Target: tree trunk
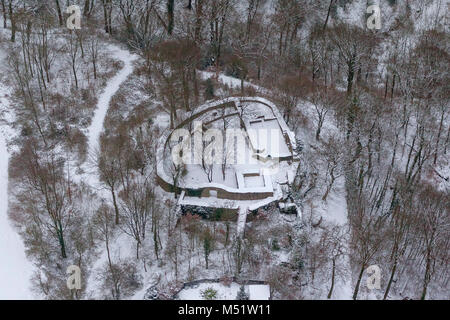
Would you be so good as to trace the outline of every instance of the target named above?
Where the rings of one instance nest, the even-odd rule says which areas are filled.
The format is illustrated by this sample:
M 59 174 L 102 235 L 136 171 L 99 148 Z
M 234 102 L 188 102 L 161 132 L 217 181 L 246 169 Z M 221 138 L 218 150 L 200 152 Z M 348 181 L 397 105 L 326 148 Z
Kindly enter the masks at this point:
M 195 64 L 194 67 L 192 69 L 193 82 L 194 90 L 194 101 L 197 106 L 199 102 L 199 88 L 197 75 L 196 70 Z
M 6 9 L 5 0 L 1 0 L 1 3 L 3 15 L 4 22 L 3 23 L 3 27 L 6 28 L 7 28 L 7 13 Z
M 76 33 L 80 48 L 81 52 L 81 56 L 84 60 L 85 55 L 83 43 L 83 34 L 80 32 L 75 31 L 75 33 Z
M 75 84 L 77 90 L 78 88 L 78 79 L 76 70 L 75 65 L 75 63 L 73 63 L 72 66 L 72 68 L 74 76 Z
M 182 80 L 183 96 L 183 100 L 184 106 L 187 112 L 191 111 L 190 110 L 190 90 L 188 80 L 187 81 L 188 76 L 185 71 L 183 71 L 182 76 Z
M 443 126 L 444 114 L 446 112 L 442 112 L 441 116 L 440 121 L 437 138 L 436 141 L 436 145 L 434 157 L 433 164 L 436 165 L 438 156 L 438 153 L 439 143 L 442 131 Z
M 319 123 L 317 128 L 315 137 L 316 141 L 319 141 L 320 139 L 321 128 L 322 126 L 320 121 L 319 119 Z
M 113 35 L 112 24 L 112 11 L 113 9 L 112 0 L 108 0 L 108 8 L 107 12 L 108 20 L 108 26 L 109 34 Z
M 158 261 L 159 259 L 159 251 L 158 234 L 158 229 L 154 221 L 154 225 L 152 226 L 153 232 L 153 239 L 154 245 L 155 255 Z
M 62 14 L 60 5 L 59 0 L 53 0 L 55 1 L 56 9 L 58 16 L 59 21 L 59 25 L 62 27 L 64 23 L 63 16 Z
M 361 266 L 360 274 L 359 274 L 358 278 L 354 291 L 352 299 L 356 301 L 359 290 L 362 277 L 364 272 L 365 266 L 363 266 L 365 265 Z
M 119 212 L 117 203 L 114 189 L 113 187 L 111 190 L 113 201 L 113 203 L 115 211 L 115 224 L 118 225 L 119 223 Z
M 136 243 L 136 259 L 139 260 L 139 247 L 140 243 L 138 240 Z
M 426 298 L 427 291 L 428 285 L 430 281 L 431 277 L 430 271 L 431 267 L 431 262 L 430 253 L 429 249 L 426 250 L 428 251 L 427 253 L 426 266 L 424 278 L 423 287 L 421 296 L 421 300 L 425 300 Z
M 168 26 L 167 30 L 169 35 L 172 35 L 174 26 L 174 0 L 167 0 L 167 8 L 168 22 Z
M 387 98 L 388 88 L 389 76 L 387 73 L 386 78 L 385 85 L 384 100 Z
M 92 60 L 93 66 L 94 79 L 97 80 L 97 72 L 96 59 L 94 59 Z
M 104 22 L 105 32 L 108 33 L 109 33 L 109 28 L 108 15 L 107 0 L 102 0 L 104 15 Z
M 195 23 L 194 40 L 196 44 L 200 44 L 201 40 L 202 17 L 203 13 L 203 0 L 197 0 L 196 3 L 196 19 Z
M 332 5 L 334 0 L 330 0 L 330 3 L 328 9 L 326 18 L 323 28 L 323 30 L 325 30 L 327 26 L 329 19 L 329 18 L 331 11 Z
M 444 155 L 448 154 L 447 153 L 447 149 L 450 139 L 450 125 L 447 132 L 446 142 L 445 140 L 444 149 Z
M 397 258 L 395 258 L 394 264 L 392 269 L 390 277 L 388 282 L 387 287 L 384 294 L 383 300 L 386 300 L 388 296 L 393 280 L 396 271 L 397 265 Z
M 11 24 L 11 39 L 10 37 L 11 42 L 15 42 L 16 28 L 16 23 L 15 18 L 13 13 L 12 2 L 14 0 L 10 0 L 9 3 L 9 13 Z
M 334 168 L 332 168 L 330 173 L 331 177 L 331 181 L 330 182 L 327 186 L 326 192 L 322 198 L 323 201 L 327 201 L 326 200 L 333 186 L 336 179 L 333 172 L 334 170 Z
M 65 243 L 61 222 L 58 221 L 57 224 L 57 235 L 60 247 L 61 253 L 62 258 L 65 259 L 67 258 Z
M 353 81 L 354 75 L 354 71 L 355 59 L 353 56 L 349 62 L 348 60 L 348 67 L 347 86 L 347 94 L 348 96 L 351 95 L 352 91 Z
M 331 298 L 334 287 L 335 279 L 335 269 L 336 265 L 335 261 L 336 259 L 337 258 L 333 257 L 332 262 L 332 272 L 331 285 L 327 298 L 329 299 Z
M 110 270 L 114 286 L 114 292 L 113 297 L 118 300 L 120 297 L 120 290 L 118 281 L 113 265 L 111 258 L 109 244 L 109 237 L 107 236 L 105 240 L 105 242 L 107 253 L 108 262 L 109 270 Z
M 395 83 L 396 79 L 396 75 L 394 73 L 393 77 L 391 91 L 391 102 L 392 100 L 394 95 Z
M 84 8 L 83 11 L 83 15 L 86 17 L 88 17 L 90 13 L 91 1 L 89 0 L 85 0 Z

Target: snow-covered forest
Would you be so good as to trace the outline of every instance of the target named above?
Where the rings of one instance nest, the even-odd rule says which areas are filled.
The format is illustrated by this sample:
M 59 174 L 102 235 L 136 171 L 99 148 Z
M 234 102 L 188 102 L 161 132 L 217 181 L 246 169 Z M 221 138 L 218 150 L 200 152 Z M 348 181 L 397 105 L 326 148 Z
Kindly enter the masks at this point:
M 450 89 L 449 0 L 0 0 L 0 299 L 241 299 L 268 296 L 275 300 L 346 299 L 450 299 L 450 131 L 449 98 Z M 160 160 L 156 157 L 159 138 L 191 117 L 198 106 L 230 97 L 257 97 L 273 102 L 296 140 L 295 150 L 299 158 L 285 192 L 302 214 L 285 214 L 275 201 L 249 213 L 241 229 L 236 215 L 223 214 L 206 218 L 192 212 L 180 212 L 178 194 L 167 192 L 158 184 L 156 171 Z M 81 287 L 68 287 L 68 267 L 77 266 L 81 272 Z M 174 173 L 179 181 L 190 176 L 184 169 Z M 270 293 L 257 289 L 260 282 Z M 80 27 L 70 28 L 79 17 Z M 228 166 L 222 165 L 224 182 Z

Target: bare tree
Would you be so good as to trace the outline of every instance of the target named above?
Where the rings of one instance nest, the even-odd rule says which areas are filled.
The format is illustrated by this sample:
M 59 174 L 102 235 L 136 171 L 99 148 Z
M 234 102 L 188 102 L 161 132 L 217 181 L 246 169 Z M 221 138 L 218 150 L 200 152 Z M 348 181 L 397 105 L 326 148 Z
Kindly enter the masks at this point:
M 324 23 L 323 30 L 325 30 L 327 26 L 329 19 L 331 11 L 333 4 L 336 1 L 334 0 L 330 0 L 327 12 L 326 18 Z
M 99 42 L 97 37 L 95 36 L 91 36 L 89 40 L 89 49 L 90 59 L 92 63 L 93 69 L 94 78 L 96 81 L 97 77 L 97 67 L 99 51 Z
M 332 91 L 332 89 L 328 89 L 325 87 L 321 87 L 316 85 L 309 96 L 309 99 L 313 105 L 316 113 L 317 123 L 316 135 L 315 136 L 318 141 L 320 138 L 321 131 L 327 115 L 329 112 L 340 105 L 340 97 L 338 93 Z
M 112 0 L 101 0 L 103 6 L 104 20 L 104 24 L 105 32 L 111 34 L 112 34 L 112 13 L 113 7 Z
M 329 300 L 332 296 L 334 287 L 337 276 L 343 274 L 343 268 L 340 264 L 341 258 L 348 254 L 346 244 L 348 236 L 346 229 L 346 226 L 332 226 L 326 230 L 329 234 L 325 236 L 325 243 L 327 243 L 326 247 L 328 248 L 329 256 L 331 259 L 332 264 L 331 269 L 331 282 L 327 297 Z
M 174 26 L 174 0 L 167 0 L 167 31 L 169 35 L 172 35 Z
M 393 245 L 389 257 L 389 261 L 391 264 L 390 275 L 384 294 L 383 299 L 387 299 L 394 282 L 394 277 L 396 276 L 397 272 L 401 265 L 401 259 L 404 255 L 411 242 L 412 233 L 414 225 L 416 225 L 418 216 L 412 202 L 411 195 L 402 185 L 401 182 L 396 185 L 394 190 L 391 208 L 392 214 L 390 224 L 388 228 L 389 239 Z M 396 196 L 399 192 L 400 196 Z
M 14 8 L 13 1 L 15 0 L 9 0 L 8 8 L 11 25 L 11 42 L 15 42 L 16 36 L 16 30 L 17 32 L 16 23 L 16 13 L 14 12 Z
M 112 156 L 102 154 L 98 156 L 97 161 L 97 167 L 99 171 L 101 181 L 105 183 L 111 193 L 114 208 L 115 212 L 115 223 L 119 225 L 120 217 L 116 196 L 116 191 L 118 187 L 120 177 L 119 174 L 119 165 L 117 160 Z
M 422 253 L 425 264 L 425 268 L 423 276 L 423 283 L 421 295 L 421 301 L 426 299 L 428 287 L 435 273 L 435 266 L 439 250 L 445 250 L 448 254 L 448 242 L 444 240 L 448 238 L 449 234 L 447 226 L 449 225 L 449 214 L 448 216 L 450 200 L 448 195 L 438 191 L 429 186 L 425 186 L 420 194 L 420 203 L 418 203 L 420 209 L 420 220 L 418 226 L 423 236 L 423 248 Z
M 59 25 L 62 26 L 64 25 L 64 22 L 61 8 L 59 0 L 54 0 L 59 21 Z
M 382 246 L 385 235 L 384 227 L 386 222 L 386 218 L 381 216 L 373 215 L 371 213 L 367 206 L 367 200 L 357 194 L 348 195 L 349 213 L 351 215 L 350 222 L 352 230 L 350 244 L 352 252 L 352 260 L 354 265 L 358 271 L 357 279 L 353 294 L 353 300 L 357 299 L 364 271 L 370 264 Z
M 70 33 L 70 34 L 67 45 L 67 51 L 72 71 L 74 77 L 75 85 L 76 89 L 78 89 L 79 85 L 77 72 L 78 66 L 79 48 L 80 49 L 79 43 L 72 33 Z
M 334 185 L 336 179 L 343 175 L 344 171 L 343 169 L 344 155 L 342 151 L 342 146 L 344 145 L 344 141 L 341 139 L 330 137 L 328 142 L 325 144 L 324 149 L 322 153 L 326 163 L 326 175 L 327 185 L 326 190 L 322 198 L 325 202 L 327 198 Z
M 206 228 L 202 233 L 203 249 L 204 256 L 206 268 L 207 270 L 209 266 L 209 258 L 210 254 L 214 249 L 214 237 L 209 228 Z
M 299 91 L 299 87 L 303 87 L 303 83 L 296 77 L 284 77 L 280 82 L 279 86 L 278 99 L 282 108 L 283 113 L 283 117 L 287 124 L 289 124 L 292 116 L 295 112 L 298 103 L 300 99 Z
M 40 228 L 47 230 L 49 233 L 58 243 L 61 256 L 63 259 L 67 258 L 66 232 L 75 216 L 77 212 L 73 203 L 71 188 L 71 181 L 65 179 L 63 167 L 64 161 L 53 152 L 48 150 L 44 153 L 36 149 L 31 141 L 25 145 L 21 162 L 16 164 L 16 171 L 20 172 L 24 175 L 22 183 L 24 188 L 28 191 L 23 196 L 28 197 L 27 202 L 34 204 L 33 217 L 32 221 Z
M 215 54 L 214 59 L 216 66 L 218 67 L 220 62 L 222 51 L 224 32 L 230 10 L 233 5 L 233 0 L 221 0 L 211 2 L 209 7 L 208 14 L 208 20 L 210 27 L 210 33 L 211 45 L 213 48 Z
M 110 247 L 110 243 L 114 236 L 114 214 L 109 206 L 103 203 L 97 211 L 94 217 L 92 222 L 97 233 L 99 238 L 104 241 L 107 254 L 109 271 L 113 288 L 112 290 L 113 294 L 112 293 L 113 297 L 120 297 L 120 283 L 119 278 L 117 274 L 117 269 L 112 260 L 111 256 Z
M 338 50 L 343 63 L 347 66 L 347 94 L 351 95 L 356 72 L 357 72 L 361 66 L 362 61 L 369 56 L 374 45 L 374 38 L 363 30 L 357 27 L 353 27 L 343 24 L 339 24 L 330 31 L 330 37 Z
M 145 178 L 141 178 L 138 182 L 134 183 L 130 188 L 128 192 L 121 201 L 123 216 L 123 231 L 128 235 L 134 238 L 136 242 L 136 259 L 139 259 L 139 250 L 143 243 L 146 237 L 147 225 L 151 218 L 152 213 L 156 210 L 156 205 L 154 193 L 149 180 Z

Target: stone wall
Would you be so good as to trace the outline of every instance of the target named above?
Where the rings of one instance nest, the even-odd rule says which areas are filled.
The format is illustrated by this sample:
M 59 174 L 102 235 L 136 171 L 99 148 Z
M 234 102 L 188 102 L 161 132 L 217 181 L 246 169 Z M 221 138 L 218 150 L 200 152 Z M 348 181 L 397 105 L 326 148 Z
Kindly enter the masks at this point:
M 253 191 L 246 192 L 241 190 L 237 192 L 228 191 L 223 188 L 211 186 L 197 189 L 184 187 L 178 188 L 177 193 L 185 191 L 187 196 L 197 197 L 201 197 L 202 195 L 209 196 L 210 191 L 216 191 L 218 199 L 241 200 L 262 200 L 274 196 L 274 192 L 257 192 Z M 270 108 L 276 118 L 280 117 L 278 110 L 274 110 L 274 107 L 269 102 L 267 103 L 258 98 L 243 98 L 234 97 L 225 99 L 224 102 L 214 105 L 214 102 L 206 104 L 200 111 L 178 124 L 175 129 L 183 127 L 207 112 L 223 108 L 234 108 L 237 110 L 236 102 L 242 103 L 249 102 L 261 103 Z M 158 184 L 167 192 L 174 192 L 175 188 L 165 177 L 165 173 L 161 173 L 157 170 L 156 179 Z M 288 130 L 286 125 L 281 125 L 278 118 L 278 122 L 288 145 L 292 150 L 292 144 L 286 130 Z M 166 141 L 163 141 L 162 152 L 163 153 L 173 131 L 172 129 L 169 134 L 162 137 Z M 290 161 L 295 160 L 292 156 L 280 158 L 280 161 Z M 163 171 L 163 166 L 160 167 Z

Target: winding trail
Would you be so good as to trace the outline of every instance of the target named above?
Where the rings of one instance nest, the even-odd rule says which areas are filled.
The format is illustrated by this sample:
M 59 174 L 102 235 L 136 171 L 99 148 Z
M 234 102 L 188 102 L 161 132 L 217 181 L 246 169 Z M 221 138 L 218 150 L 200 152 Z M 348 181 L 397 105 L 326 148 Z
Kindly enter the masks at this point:
M 133 61 L 138 57 L 130 52 L 122 49 L 114 45 L 110 45 L 109 49 L 112 53 L 113 57 L 120 60 L 124 63 L 124 67 L 111 79 L 109 81 L 107 85 L 99 97 L 96 110 L 91 124 L 88 130 L 88 145 L 89 154 L 94 154 L 99 148 L 99 138 L 103 129 L 103 125 L 109 106 L 111 99 L 118 90 L 120 86 L 128 77 L 133 71 Z
M 99 141 L 100 136 L 104 128 L 104 121 L 112 98 L 119 89 L 122 83 L 126 81 L 133 71 L 133 61 L 137 60 L 137 55 L 133 54 L 126 50 L 122 49 L 116 45 L 109 45 L 108 49 L 112 54 L 113 58 L 120 60 L 124 63 L 124 67 L 112 78 L 109 80 L 107 85 L 99 96 L 94 116 L 91 124 L 88 129 L 87 135 L 88 141 L 88 153 L 91 169 L 86 170 L 86 174 L 83 176 L 83 180 L 90 186 L 99 192 L 103 197 L 107 197 L 109 195 L 102 189 L 102 185 L 99 179 L 95 163 L 96 161 L 96 156 L 100 148 Z
M 26 258 L 24 245 L 22 239 L 13 226 L 8 217 L 8 168 L 9 156 L 6 139 L 8 135 L 8 128 L 0 121 L 0 300 L 15 299 L 33 299 L 30 289 L 30 278 L 32 274 L 33 267 L 30 261 Z M 9 104 L 7 97 L 10 93 L 9 88 L 4 87 L 0 78 L 0 120 L 4 118 L 4 111 L 7 111 Z M 2 66 L 4 66 L 6 57 L 5 53 L 0 48 L 0 75 L 2 72 Z
M 34 299 L 30 289 L 30 279 L 33 269 L 32 263 L 26 258 L 24 245 L 22 239 L 13 226 L 7 215 L 8 207 L 8 168 L 9 154 L 7 148 L 8 127 L 0 121 L 0 299 Z M 95 154 L 94 152 L 99 149 L 99 137 L 103 129 L 103 123 L 108 110 L 111 99 L 123 83 L 133 71 L 133 61 L 138 57 L 114 45 L 110 45 L 108 49 L 112 52 L 113 57 L 120 60 L 124 63 L 124 67 L 111 79 L 99 97 L 96 111 L 91 125 L 88 130 L 88 138 L 89 154 Z M 3 86 L 0 80 L 0 120 L 4 115 L 3 111 L 7 111 L 9 106 L 7 98 L 10 93 L 9 88 Z M 88 183 L 99 184 L 97 174 L 89 174 L 87 177 Z M 5 65 L 6 54 L 0 48 L 0 74 L 1 72 L 1 67 Z
M 114 45 L 110 45 L 109 49 L 112 53 L 113 57 L 120 60 L 124 63 L 124 67 L 111 79 L 99 97 L 94 117 L 87 133 L 88 141 L 88 153 L 91 161 L 95 161 L 95 156 L 99 150 L 99 139 L 104 127 L 104 120 L 107 114 L 112 97 L 114 96 L 119 89 L 122 83 L 126 81 L 133 71 L 133 63 L 138 57 L 138 56 L 120 48 Z M 110 193 L 101 187 L 101 182 L 100 182 L 97 170 L 87 170 L 83 178 L 88 185 L 95 189 L 100 193 L 100 197 L 110 197 Z M 92 297 L 95 292 L 96 283 L 95 276 L 92 272 L 88 277 L 86 291 L 88 295 Z M 106 254 L 104 251 L 103 253 L 93 266 L 93 270 L 95 270 L 101 266 L 106 260 Z

